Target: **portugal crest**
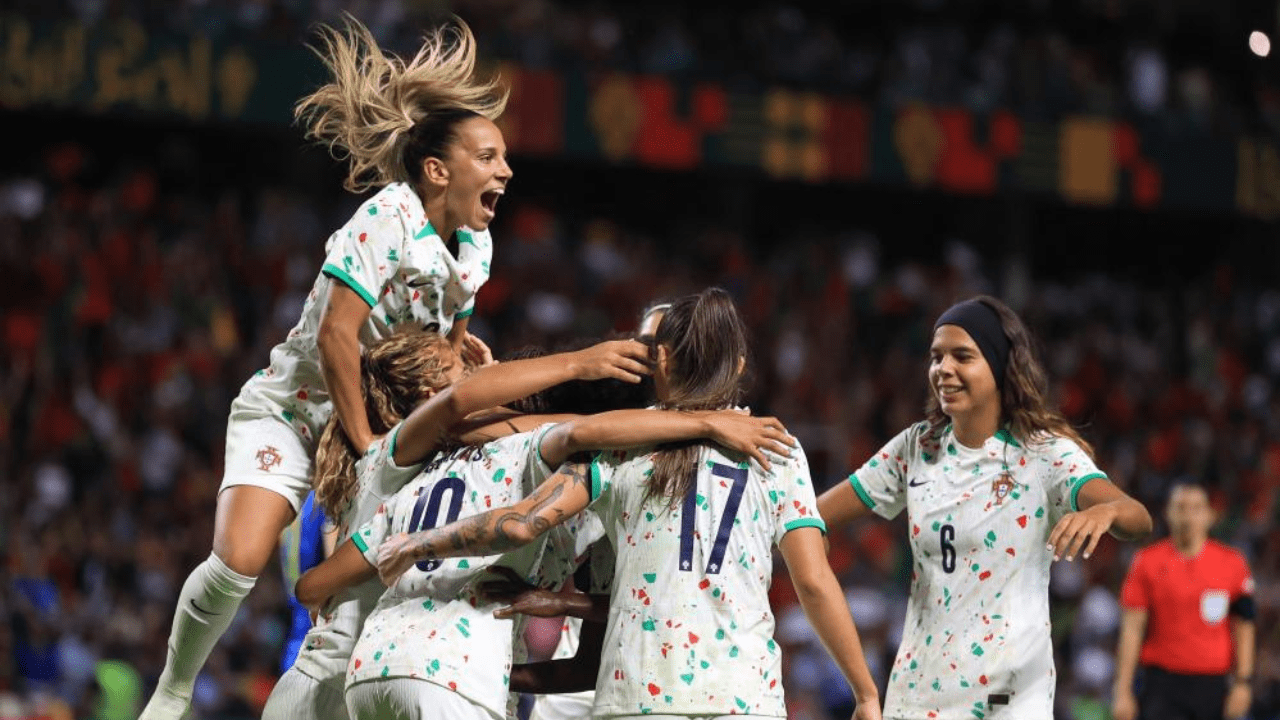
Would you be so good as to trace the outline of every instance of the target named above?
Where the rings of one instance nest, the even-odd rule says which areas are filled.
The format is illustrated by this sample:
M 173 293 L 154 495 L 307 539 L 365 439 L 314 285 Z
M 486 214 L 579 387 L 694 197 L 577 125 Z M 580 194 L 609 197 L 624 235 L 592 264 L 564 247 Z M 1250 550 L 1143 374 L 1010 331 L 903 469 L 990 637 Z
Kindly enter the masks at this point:
M 1015 482 L 1011 474 L 1006 471 L 1001 473 L 992 483 L 992 489 L 995 505 L 1001 505 L 1003 501 L 1015 487 Z
M 277 449 L 272 446 L 268 445 L 263 447 L 256 453 L 256 459 L 259 464 L 259 469 L 263 472 L 269 472 L 274 467 L 279 465 L 282 461 L 282 457 Z

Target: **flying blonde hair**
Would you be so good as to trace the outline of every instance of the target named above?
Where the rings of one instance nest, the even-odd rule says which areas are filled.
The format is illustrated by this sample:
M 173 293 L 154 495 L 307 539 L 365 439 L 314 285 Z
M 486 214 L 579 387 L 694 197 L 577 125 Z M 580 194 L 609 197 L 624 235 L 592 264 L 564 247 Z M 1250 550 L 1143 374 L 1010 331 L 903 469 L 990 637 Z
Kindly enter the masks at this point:
M 399 181 L 416 182 L 422 159 L 442 151 L 458 121 L 477 115 L 494 121 L 504 111 L 509 93 L 496 76 L 483 83 L 475 78 L 476 41 L 469 27 L 460 18 L 428 33 L 416 55 L 407 63 L 395 55 L 382 52 L 368 28 L 347 14 L 341 29 L 320 25 L 320 44 L 311 48 L 329 69 L 334 79 L 298 102 L 293 115 L 306 127 L 306 137 L 326 145 L 334 159 L 350 161 L 350 168 L 343 187 L 356 193 Z M 428 140 L 411 143 L 411 135 L 423 136 Z M 429 152 L 419 158 L 414 150 Z

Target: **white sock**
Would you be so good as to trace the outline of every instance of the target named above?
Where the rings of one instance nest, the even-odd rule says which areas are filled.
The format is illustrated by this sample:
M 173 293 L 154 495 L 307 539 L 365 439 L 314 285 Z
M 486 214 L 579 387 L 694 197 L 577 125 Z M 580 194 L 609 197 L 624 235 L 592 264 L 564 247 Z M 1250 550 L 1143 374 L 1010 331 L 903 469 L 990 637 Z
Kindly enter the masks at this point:
M 195 679 L 218 640 L 230 625 L 241 603 L 256 582 L 256 578 L 243 576 L 231 570 L 220 558 L 211 553 L 208 559 L 195 568 L 188 577 L 180 593 L 169 639 L 166 663 L 155 692 L 138 720 L 180 720 L 190 705 Z

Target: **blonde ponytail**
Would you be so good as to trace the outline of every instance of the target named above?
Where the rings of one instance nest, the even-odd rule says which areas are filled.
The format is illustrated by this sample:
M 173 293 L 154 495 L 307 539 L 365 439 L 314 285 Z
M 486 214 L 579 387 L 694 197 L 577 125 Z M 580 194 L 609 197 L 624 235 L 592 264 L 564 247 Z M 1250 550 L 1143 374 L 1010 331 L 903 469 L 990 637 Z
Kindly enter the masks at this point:
M 306 136 L 327 146 L 333 158 L 349 161 L 350 169 L 343 187 L 356 193 L 398 181 L 417 182 L 422 159 L 440 152 L 458 120 L 476 116 L 496 120 L 505 108 L 508 92 L 496 77 L 482 83 L 475 78 L 476 41 L 469 27 L 460 19 L 429 33 L 413 59 L 407 63 L 395 56 L 382 51 L 365 25 L 347 15 L 341 30 L 322 25 L 319 29 L 320 46 L 312 48 L 330 70 L 333 80 L 297 102 L 294 115 L 306 127 Z M 411 134 L 439 138 L 438 142 L 411 142 Z M 413 149 L 434 153 L 415 158 Z

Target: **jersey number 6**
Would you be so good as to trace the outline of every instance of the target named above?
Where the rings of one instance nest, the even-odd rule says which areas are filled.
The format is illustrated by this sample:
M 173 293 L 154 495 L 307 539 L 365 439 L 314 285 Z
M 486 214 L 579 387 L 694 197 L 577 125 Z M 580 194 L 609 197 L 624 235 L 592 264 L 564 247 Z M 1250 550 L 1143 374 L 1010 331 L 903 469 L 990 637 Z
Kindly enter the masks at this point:
M 940 536 L 942 559 L 942 568 L 947 573 L 953 573 L 956 566 L 956 552 L 953 542 L 955 538 L 955 531 L 953 525 L 949 524 L 943 524 L 940 529 Z
M 705 570 L 705 574 L 718 574 L 722 567 L 728 541 L 737 515 L 748 474 L 748 469 L 732 467 L 716 463 L 711 463 L 712 475 L 734 480 L 719 524 L 715 542 L 709 557 Z M 698 508 L 697 496 L 698 492 L 698 474 L 695 470 L 695 478 L 684 500 L 681 515 L 680 552 L 680 571 L 692 572 L 693 548 L 695 529 L 695 514 Z
M 458 519 L 465 491 L 465 485 L 462 479 L 457 477 L 447 477 L 437 482 L 429 494 L 420 493 L 412 513 L 409 526 L 409 532 L 416 532 L 434 528 L 440 525 L 440 509 L 444 493 L 451 490 L 448 509 L 443 524 L 452 523 Z M 414 567 L 423 572 L 430 572 L 440 566 L 441 560 L 424 560 L 416 562 Z

